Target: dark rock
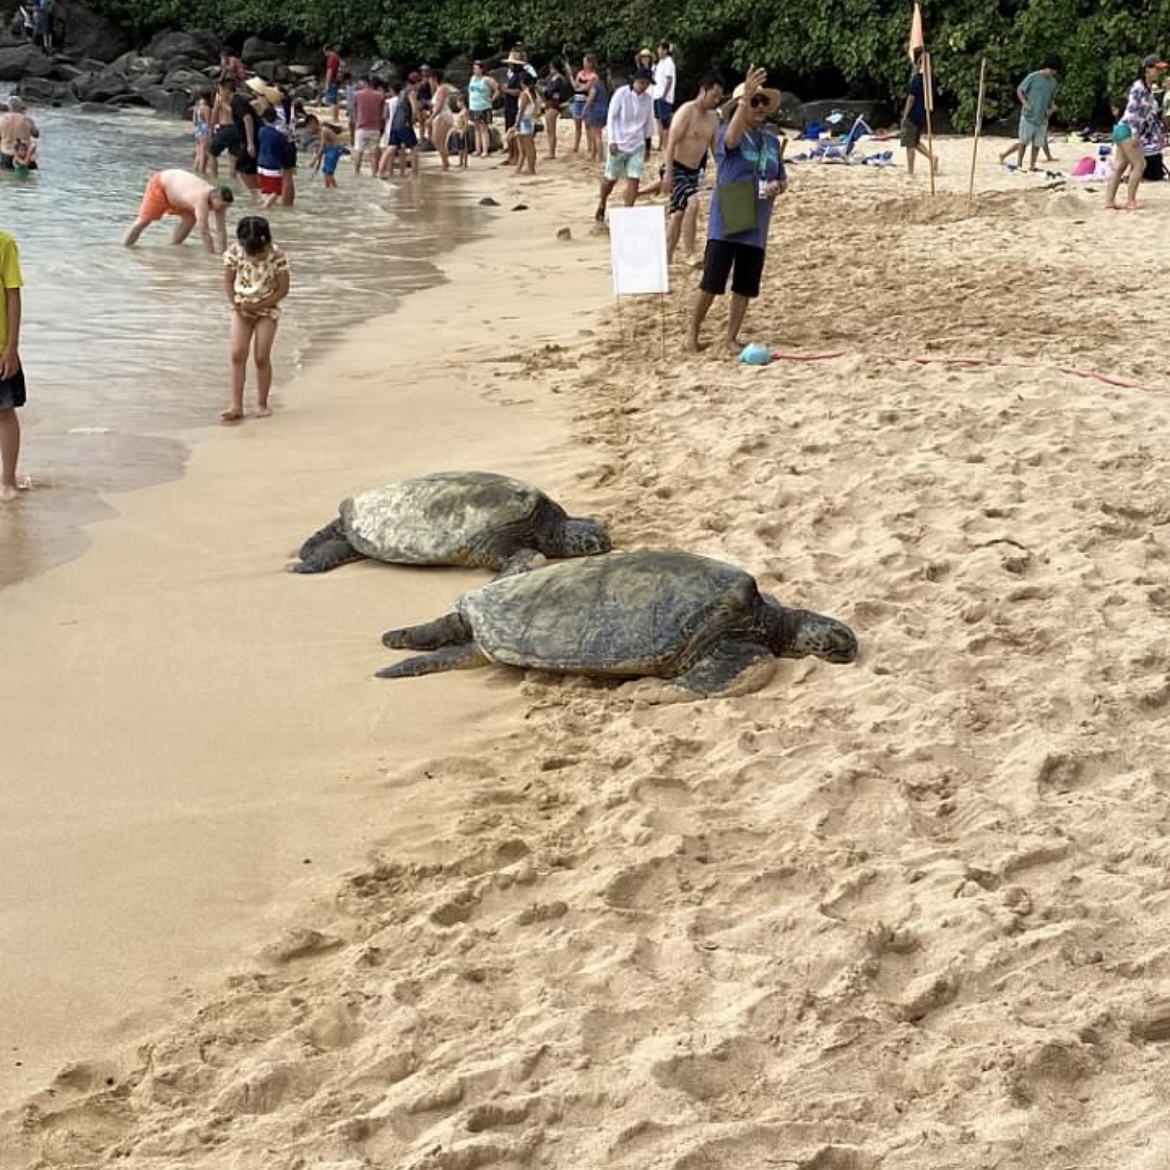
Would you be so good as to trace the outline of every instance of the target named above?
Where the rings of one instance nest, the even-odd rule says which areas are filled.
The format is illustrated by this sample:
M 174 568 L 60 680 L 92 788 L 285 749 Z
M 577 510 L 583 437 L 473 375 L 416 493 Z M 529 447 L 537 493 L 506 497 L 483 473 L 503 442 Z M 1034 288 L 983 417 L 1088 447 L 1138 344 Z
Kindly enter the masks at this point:
M 83 102 L 78 107 L 77 112 L 89 115 L 100 115 L 115 114 L 120 112 L 118 108 L 105 105 L 106 104 L 91 102 Z
M 110 71 L 93 77 L 78 79 L 71 83 L 72 90 L 77 99 L 82 102 L 108 102 L 114 99 L 131 93 L 131 83 L 125 74 Z
M 140 91 L 138 95 L 158 113 L 164 115 L 182 117 L 189 114 L 191 107 L 191 99 L 186 92 L 179 90 L 172 90 L 157 86 Z
M 150 103 L 142 93 L 127 92 L 113 96 L 109 100 L 107 104 L 112 108 L 124 107 L 128 106 L 149 107 Z
M 444 80 L 460 89 L 465 88 L 471 76 L 472 70 L 472 59 L 462 54 L 449 61 L 443 70 Z
M 85 71 L 70 63 L 60 62 L 55 61 L 53 68 L 49 76 L 56 81 L 60 81 L 69 82 L 86 75 Z
M 403 71 L 400 66 L 389 60 L 377 60 L 371 67 L 370 72 L 387 84 L 400 83 L 403 78 Z
M 106 65 L 100 65 L 97 71 L 110 71 L 126 73 L 141 73 L 162 66 L 155 59 L 149 58 L 134 51 L 129 51 L 112 60 Z
M 253 66 L 253 71 L 264 80 L 271 83 L 287 83 L 290 79 L 290 73 L 286 63 L 273 59 L 256 62 Z
M 73 101 L 73 96 L 68 83 L 39 77 L 29 77 L 21 80 L 14 88 L 14 93 L 30 103 L 43 104 L 59 104 Z
M 484 196 L 479 202 L 479 206 L 492 207 L 497 207 L 501 205 L 491 196 Z
M 47 77 L 53 68 L 52 61 L 37 49 L 29 44 L 12 48 L 0 49 L 0 81 L 17 81 L 26 77 Z
M 206 30 L 197 30 L 189 32 L 175 31 L 162 33 L 152 39 L 146 48 L 144 56 L 151 56 L 167 61 L 180 57 L 185 57 L 203 64 L 218 60 L 221 49 L 221 43 L 215 34 Z
M 521 203 L 520 204 L 514 205 L 511 209 L 511 211 L 516 212 L 521 211 L 525 211 L 529 210 L 528 205 Z
M 53 11 L 55 32 L 63 48 L 75 57 L 90 57 L 109 62 L 132 47 L 133 41 L 127 30 L 112 20 L 78 4 L 55 0 Z
M 267 41 L 259 37 L 253 36 L 244 41 L 239 57 L 248 65 L 259 71 L 257 62 L 273 60 L 284 62 L 288 60 L 289 50 L 286 44 Z
M 183 69 L 178 69 L 167 73 L 161 82 L 161 86 L 168 90 L 182 91 L 188 95 L 205 90 L 208 86 L 208 78 L 201 72 Z
M 804 104 L 801 98 L 795 94 L 788 91 L 781 91 L 781 99 L 779 108 L 775 115 L 776 120 L 782 125 L 803 127 L 803 123 L 799 119 L 801 110 Z

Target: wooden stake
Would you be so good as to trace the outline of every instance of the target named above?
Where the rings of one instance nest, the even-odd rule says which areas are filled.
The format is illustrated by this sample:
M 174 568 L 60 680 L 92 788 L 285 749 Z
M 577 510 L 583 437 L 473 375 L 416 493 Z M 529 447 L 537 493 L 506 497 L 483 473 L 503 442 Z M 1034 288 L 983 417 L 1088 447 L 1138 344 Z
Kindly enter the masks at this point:
M 973 205 L 978 149 L 981 136 L 987 60 L 985 55 L 981 61 L 981 67 L 975 126 L 975 132 L 973 144 L 968 197 L 968 213 L 970 214 Z
M 933 79 L 930 52 L 923 52 L 923 86 L 926 124 L 928 143 L 928 151 L 932 160 L 930 174 L 930 193 L 932 197 L 936 195 L 935 169 L 935 158 L 933 142 L 932 117 L 933 109 Z

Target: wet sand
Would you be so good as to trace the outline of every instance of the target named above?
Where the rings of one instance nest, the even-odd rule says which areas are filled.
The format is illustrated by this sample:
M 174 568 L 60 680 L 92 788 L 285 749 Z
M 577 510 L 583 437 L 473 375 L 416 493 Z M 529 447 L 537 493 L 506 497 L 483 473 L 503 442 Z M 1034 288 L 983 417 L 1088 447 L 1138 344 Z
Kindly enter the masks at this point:
M 135 495 L 85 559 L 11 592 L 0 626 L 30 684 L 14 726 L 69 726 L 69 735 L 18 748 L 23 771 L 77 804 L 78 842 L 106 823 L 125 857 L 99 910 L 119 922 L 142 982 L 178 972 L 189 997 L 162 1016 L 107 1028 L 97 1046 L 62 1042 L 66 1010 L 25 972 L 26 1005 L 58 1014 L 57 1057 L 18 1089 L 54 1081 L 8 1128 L 8 1166 L 271 1166 L 726 1170 L 777 1163 L 809 1170 L 1029 1170 L 1048 1166 L 1154 1170 L 1165 1163 L 1166 936 L 1168 431 L 1156 267 L 1170 194 L 1152 188 L 1143 216 L 1104 213 L 1100 191 L 1005 175 L 985 161 L 973 215 L 965 199 L 968 143 L 948 142 L 937 199 L 897 170 L 799 167 L 773 230 L 766 289 L 746 331 L 784 356 L 761 370 L 677 352 L 693 273 L 667 302 L 667 356 L 660 357 L 656 300 L 595 320 L 608 295 L 604 241 L 587 235 L 593 197 L 584 173 L 510 186 L 546 212 L 498 214 L 498 237 L 457 252 L 450 285 L 414 300 L 411 342 L 371 326 L 346 346 L 342 366 L 294 391 L 286 414 L 201 447 L 184 482 Z M 394 474 L 488 458 L 611 520 L 621 547 L 675 545 L 742 563 L 783 600 L 847 619 L 862 639 L 855 667 L 783 660 L 748 694 L 689 703 L 660 683 L 601 684 L 497 669 L 379 684 L 381 628 L 435 615 L 471 577 L 356 566 L 314 581 L 273 569 L 348 489 L 381 479 Z M 41 958 L 40 979 L 109 972 L 116 947 Z M 452 313 L 462 330 L 439 369 L 416 355 Z M 25 922 L 68 937 L 68 904 L 57 896 Z M 76 858 L 60 849 L 43 872 L 76 892 Z M 125 989 L 127 1008 L 151 1002 L 142 987 Z M 29 796 L 23 834 L 45 814 Z M 145 839 L 137 878 L 127 848 Z

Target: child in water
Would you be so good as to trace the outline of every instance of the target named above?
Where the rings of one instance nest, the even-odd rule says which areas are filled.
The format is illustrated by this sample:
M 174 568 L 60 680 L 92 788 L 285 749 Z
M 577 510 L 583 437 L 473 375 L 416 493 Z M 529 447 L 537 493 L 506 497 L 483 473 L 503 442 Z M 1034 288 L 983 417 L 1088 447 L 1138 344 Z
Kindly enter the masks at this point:
M 192 169 L 196 174 L 205 175 L 209 167 L 210 127 L 211 108 L 206 91 L 197 95 L 192 111 L 192 126 L 195 145 L 195 151 Z
M 257 418 L 268 417 L 271 413 L 268 403 L 272 379 L 271 352 L 277 329 L 281 303 L 288 294 L 290 282 L 287 260 L 282 250 L 273 243 L 269 222 L 260 216 L 245 216 L 238 224 L 236 241 L 224 253 L 225 292 L 233 310 L 231 329 L 232 405 L 220 414 L 222 422 L 233 423 L 244 419 L 243 399 L 249 350 L 253 352 L 257 378 Z
M 325 187 L 334 189 L 337 185 L 335 175 L 339 160 L 346 151 L 341 143 L 339 129 L 327 123 L 321 123 L 313 114 L 306 117 L 304 129 L 307 136 L 317 136 L 317 150 L 313 165 L 313 171 L 320 170 L 323 176 Z

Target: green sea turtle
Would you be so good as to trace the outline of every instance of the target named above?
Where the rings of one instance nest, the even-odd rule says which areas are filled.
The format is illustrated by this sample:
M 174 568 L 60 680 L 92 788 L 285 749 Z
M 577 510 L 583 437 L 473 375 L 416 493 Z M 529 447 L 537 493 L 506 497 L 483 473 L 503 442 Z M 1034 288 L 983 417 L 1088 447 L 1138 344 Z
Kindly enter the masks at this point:
M 560 672 L 615 677 L 657 676 L 704 695 L 725 690 L 737 675 L 767 656 L 794 657 L 814 655 L 835 663 L 850 663 L 857 657 L 857 638 L 843 622 L 808 611 L 787 608 L 758 589 L 755 579 L 742 568 L 679 551 L 636 551 L 553 565 L 525 574 L 495 580 L 460 597 L 455 612 L 427 624 L 386 632 L 382 642 L 389 648 L 432 651 L 377 671 L 379 677 L 398 678 L 496 663 Z
M 503 475 L 481 472 L 443 472 L 395 482 L 342 501 L 338 518 L 310 537 L 300 548 L 297 561 L 287 567 L 295 573 L 321 573 L 364 557 L 399 564 L 479 566 L 510 574 L 528 568 L 539 553 L 550 558 L 588 556 L 608 552 L 612 545 L 604 526 L 594 519 L 570 518 L 561 507 L 537 488 Z

